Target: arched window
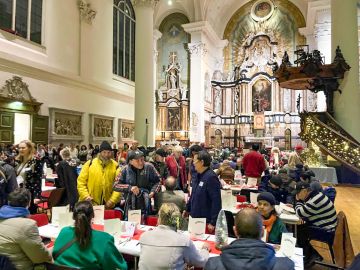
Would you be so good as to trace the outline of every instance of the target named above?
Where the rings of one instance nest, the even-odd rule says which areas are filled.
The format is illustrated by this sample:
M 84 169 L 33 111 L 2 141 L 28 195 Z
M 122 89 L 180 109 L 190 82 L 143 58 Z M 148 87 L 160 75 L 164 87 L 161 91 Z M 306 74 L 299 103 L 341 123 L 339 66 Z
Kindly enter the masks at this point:
M 0 0 L 0 29 L 22 37 L 37 43 L 41 45 L 42 39 L 42 0 Z
M 113 17 L 113 73 L 119 76 L 124 77 L 132 81 L 136 80 L 135 79 L 135 14 L 130 0 L 114 0 Z

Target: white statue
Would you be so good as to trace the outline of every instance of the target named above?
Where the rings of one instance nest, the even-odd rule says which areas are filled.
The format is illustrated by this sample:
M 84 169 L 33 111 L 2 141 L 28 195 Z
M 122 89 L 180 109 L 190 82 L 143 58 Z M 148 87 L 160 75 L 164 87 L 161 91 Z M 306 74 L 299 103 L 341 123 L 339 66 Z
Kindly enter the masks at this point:
M 238 114 L 239 112 L 239 93 L 236 89 L 235 91 L 234 102 L 234 114 Z
M 169 75 L 170 85 L 170 89 L 177 89 L 176 84 L 177 80 L 176 75 L 173 69 L 172 72 L 171 70 Z
M 215 106 L 214 110 L 216 115 L 220 115 L 222 112 L 221 106 L 222 106 L 221 94 L 221 90 L 220 89 L 216 89 L 215 92 L 215 96 L 214 100 Z
M 157 94 L 158 100 L 159 102 L 163 102 L 163 96 L 161 88 L 157 90 Z
M 186 87 L 184 88 L 179 89 L 181 90 L 181 100 L 187 100 L 187 94 L 188 90 Z

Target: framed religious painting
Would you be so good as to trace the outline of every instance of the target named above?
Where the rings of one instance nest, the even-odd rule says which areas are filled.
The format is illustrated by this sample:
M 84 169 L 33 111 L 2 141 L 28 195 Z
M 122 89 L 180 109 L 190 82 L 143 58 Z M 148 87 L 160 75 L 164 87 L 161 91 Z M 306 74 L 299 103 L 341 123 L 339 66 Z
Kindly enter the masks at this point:
M 100 115 L 90 114 L 90 141 L 93 143 L 100 143 L 105 140 L 109 142 L 110 143 L 114 141 L 115 140 L 114 133 L 114 118 L 112 117 L 104 116 Z
M 256 80 L 254 84 L 252 86 L 252 111 L 255 112 L 271 111 L 272 86 L 271 82 L 264 78 L 259 78 L 261 79 Z
M 251 9 L 250 16 L 251 14 L 252 19 L 258 22 L 264 21 L 268 19 L 272 16 L 273 13 L 275 8 L 273 2 L 270 0 L 257 0 L 253 5 Z
M 130 120 L 123 119 L 119 119 L 119 140 L 122 141 L 134 141 L 135 139 L 135 125 L 134 121 Z
M 261 130 L 265 129 L 265 118 L 264 113 L 255 113 L 254 116 L 254 129 L 257 130 Z

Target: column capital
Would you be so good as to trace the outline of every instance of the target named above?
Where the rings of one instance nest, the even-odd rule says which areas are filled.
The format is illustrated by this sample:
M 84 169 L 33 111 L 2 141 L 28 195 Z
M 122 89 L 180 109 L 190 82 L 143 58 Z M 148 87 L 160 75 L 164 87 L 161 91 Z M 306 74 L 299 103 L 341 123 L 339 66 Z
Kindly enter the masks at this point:
M 190 54 L 190 55 L 195 56 L 205 55 L 207 52 L 206 46 L 205 43 L 199 42 L 196 42 L 192 43 L 188 43 L 187 45 L 187 49 Z
M 162 33 L 157 29 L 154 29 L 153 32 L 153 37 L 154 41 L 156 41 L 162 37 Z
M 160 0 L 131 0 L 131 2 L 135 9 L 138 6 L 146 6 L 154 8 L 159 1 Z

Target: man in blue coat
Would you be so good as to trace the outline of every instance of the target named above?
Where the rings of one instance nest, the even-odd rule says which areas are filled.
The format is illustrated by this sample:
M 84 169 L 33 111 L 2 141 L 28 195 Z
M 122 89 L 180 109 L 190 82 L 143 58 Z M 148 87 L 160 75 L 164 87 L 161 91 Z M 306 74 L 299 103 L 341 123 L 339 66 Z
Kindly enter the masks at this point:
M 263 233 L 263 224 L 261 216 L 253 209 L 246 208 L 236 214 L 234 230 L 238 239 L 234 241 L 229 245 L 223 248 L 220 256 L 216 257 L 210 258 L 205 266 L 204 270 L 255 270 L 294 270 L 294 264 L 290 259 L 286 258 L 275 257 L 275 251 L 273 247 L 260 240 Z
M 192 189 L 192 193 L 189 202 L 187 206 L 188 211 L 193 218 L 206 218 L 208 232 L 212 232 L 214 231 L 218 214 L 221 209 L 221 186 L 219 180 L 217 176 L 210 167 L 211 163 L 211 157 L 209 153 L 205 151 L 201 151 L 194 155 L 193 165 L 194 164 L 197 175 L 197 181 L 193 181 Z

